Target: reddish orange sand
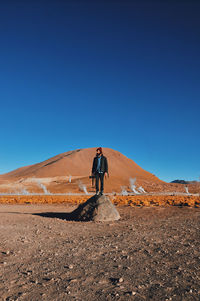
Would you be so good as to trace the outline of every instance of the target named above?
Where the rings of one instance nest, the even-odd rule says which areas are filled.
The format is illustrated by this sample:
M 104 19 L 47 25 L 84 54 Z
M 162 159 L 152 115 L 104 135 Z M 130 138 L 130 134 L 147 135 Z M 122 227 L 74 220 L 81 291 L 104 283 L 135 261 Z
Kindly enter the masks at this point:
M 196 207 L 200 207 L 200 196 L 188 196 L 184 195 L 180 196 L 164 195 L 144 195 L 138 196 L 110 196 L 110 198 L 116 206 L 133 206 L 131 207 L 138 206 L 183 206 Z M 48 195 L 35 195 L 31 196 L 0 196 L 0 203 L 5 204 L 5 203 L 10 204 L 59 204 L 64 203 L 79 204 L 85 202 L 90 196 L 78 195 L 80 196 L 74 195 L 69 196 L 57 195 L 50 196 Z

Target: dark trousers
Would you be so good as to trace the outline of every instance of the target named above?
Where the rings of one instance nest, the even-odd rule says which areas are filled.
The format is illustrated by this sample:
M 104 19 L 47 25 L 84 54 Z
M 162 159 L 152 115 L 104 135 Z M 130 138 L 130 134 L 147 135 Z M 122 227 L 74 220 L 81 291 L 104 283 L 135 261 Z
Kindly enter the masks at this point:
M 104 173 L 100 173 L 96 172 L 95 176 L 96 180 L 96 192 L 99 192 L 99 179 L 100 181 L 101 187 L 100 191 L 103 192 L 104 188 Z

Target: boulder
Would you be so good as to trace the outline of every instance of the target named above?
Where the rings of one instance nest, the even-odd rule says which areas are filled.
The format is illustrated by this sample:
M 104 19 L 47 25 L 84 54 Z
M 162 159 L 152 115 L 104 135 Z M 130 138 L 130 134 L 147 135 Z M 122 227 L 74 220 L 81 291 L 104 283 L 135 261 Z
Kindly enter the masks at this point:
M 79 205 L 77 209 L 74 210 L 71 214 L 71 216 L 73 220 L 82 221 L 102 221 L 100 222 L 106 221 L 104 222 L 119 220 L 120 216 L 117 210 L 108 197 L 104 195 L 94 195 L 84 203 Z

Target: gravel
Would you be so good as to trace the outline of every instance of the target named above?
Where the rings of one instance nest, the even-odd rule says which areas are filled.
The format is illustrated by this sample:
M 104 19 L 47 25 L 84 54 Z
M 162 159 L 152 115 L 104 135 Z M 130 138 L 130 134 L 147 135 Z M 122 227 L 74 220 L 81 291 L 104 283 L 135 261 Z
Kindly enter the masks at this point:
M 18 205 L 0 204 L 0 300 L 38 300 L 88 300 L 174 300 L 200 300 L 200 208 L 176 207 L 117 207 L 121 217 L 120 221 L 102 223 L 69 221 L 65 219 L 65 214 L 73 210 L 76 206 L 68 205 Z

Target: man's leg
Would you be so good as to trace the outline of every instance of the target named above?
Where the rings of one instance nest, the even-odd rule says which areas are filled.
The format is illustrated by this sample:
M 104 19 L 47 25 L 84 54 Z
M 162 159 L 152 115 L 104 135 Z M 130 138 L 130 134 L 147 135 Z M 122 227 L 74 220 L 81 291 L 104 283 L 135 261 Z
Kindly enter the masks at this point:
M 101 188 L 101 194 L 103 194 L 104 188 L 104 173 L 102 173 L 100 174 Z
M 97 171 L 95 175 L 96 183 L 96 193 L 99 192 L 99 177 L 100 175 Z

